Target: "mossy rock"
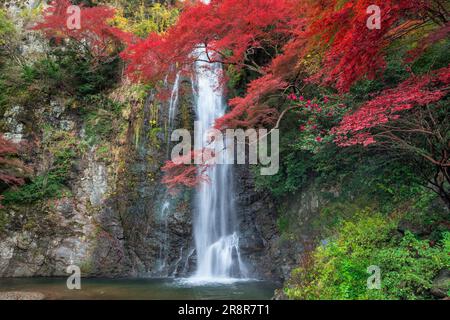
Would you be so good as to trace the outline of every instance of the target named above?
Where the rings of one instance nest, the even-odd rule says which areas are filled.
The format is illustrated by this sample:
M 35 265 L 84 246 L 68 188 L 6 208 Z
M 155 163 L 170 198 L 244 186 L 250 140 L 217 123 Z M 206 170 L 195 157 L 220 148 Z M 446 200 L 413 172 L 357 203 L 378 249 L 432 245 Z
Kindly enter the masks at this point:
M 434 280 L 432 285 L 431 292 L 432 295 L 438 298 L 445 298 L 449 297 L 450 287 L 450 269 L 442 269 Z

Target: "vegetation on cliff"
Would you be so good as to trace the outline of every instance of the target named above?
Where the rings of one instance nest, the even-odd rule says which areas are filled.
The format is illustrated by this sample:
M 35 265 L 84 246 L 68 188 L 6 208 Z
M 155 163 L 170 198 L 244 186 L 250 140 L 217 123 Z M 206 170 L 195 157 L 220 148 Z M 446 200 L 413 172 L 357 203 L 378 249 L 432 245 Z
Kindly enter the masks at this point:
M 91 147 L 108 159 L 108 139 L 123 134 L 126 124 L 121 115 L 137 111 L 129 100 L 111 98 L 120 81 L 125 79 L 160 90 L 160 98 L 164 99 L 166 80 L 171 81 L 179 71 L 183 75 L 190 74 L 198 47 L 206 48 L 208 62 L 220 62 L 225 70 L 221 85 L 227 86 L 230 111 L 216 122 L 217 129 L 262 127 L 281 130 L 279 173 L 273 176 L 255 175 L 257 189 L 271 193 L 278 206 L 280 234 L 301 242 L 295 218 L 284 216 L 284 204 L 313 185 L 319 190 L 334 190 L 309 227 L 314 246 L 305 253 L 283 291 L 291 299 L 430 299 L 434 280 L 441 270 L 449 269 L 450 151 L 449 91 L 450 75 L 449 3 L 441 0 L 379 1 L 380 27 L 369 26 L 371 0 L 305 0 L 223 0 L 178 2 L 174 5 L 150 4 L 145 1 L 78 1 L 84 21 L 81 28 L 68 29 L 66 24 L 68 0 L 59 0 L 33 22 L 28 32 L 46 36 L 46 47 L 32 60 L 22 60 L 19 37 L 5 10 L 0 12 L 0 110 L 3 115 L 15 104 L 30 108 L 49 102 L 56 96 L 62 97 L 82 121 L 78 124 L 84 128 L 84 141 L 79 141 L 63 130 L 31 124 L 31 129 L 47 138 L 39 151 L 53 154 L 52 161 L 44 172 L 27 176 L 25 166 L 18 160 L 19 148 L 0 136 L 0 178 L 5 205 L 28 203 L 64 194 L 74 160 Z M 169 184 L 193 187 L 198 183 L 196 167 L 181 167 L 169 162 L 165 167 Z M 378 266 L 382 272 L 382 284 L 380 290 L 368 290 L 366 280 L 368 266 Z M 30 153 L 24 150 L 23 161 L 30 162 Z

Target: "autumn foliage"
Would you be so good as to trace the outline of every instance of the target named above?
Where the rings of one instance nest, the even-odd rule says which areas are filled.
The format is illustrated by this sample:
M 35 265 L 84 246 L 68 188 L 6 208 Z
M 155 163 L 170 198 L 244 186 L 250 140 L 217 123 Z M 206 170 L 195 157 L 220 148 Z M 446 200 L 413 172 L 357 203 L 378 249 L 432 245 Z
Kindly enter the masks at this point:
M 165 76 L 173 65 L 190 68 L 199 57 L 195 52 L 195 48 L 206 47 L 209 62 L 219 61 L 225 64 L 231 64 L 241 67 L 248 63 L 247 57 L 252 50 L 273 47 L 288 40 L 292 34 L 293 29 L 291 24 L 293 1 L 285 0 L 265 0 L 253 1 L 231 0 L 223 1 L 213 0 L 208 4 L 198 1 L 186 4 L 177 24 L 172 27 L 164 35 L 150 34 L 148 38 L 128 48 L 121 56 L 129 62 L 128 69 L 128 74 L 136 79 L 147 80 L 158 80 Z
M 395 88 L 385 90 L 376 97 L 363 105 L 355 112 L 345 116 L 339 126 L 333 129 L 333 132 L 336 136 L 335 142 L 341 146 L 349 146 L 359 144 L 367 146 L 376 142 L 375 138 L 377 135 L 382 136 L 386 133 L 382 131 L 371 134 L 371 129 L 375 129 L 396 121 L 401 117 L 401 112 L 416 107 L 425 106 L 438 101 L 446 95 L 450 81 L 450 67 L 446 67 L 426 75 L 422 76 L 412 76 L 400 84 Z M 400 131 L 405 129 L 400 127 L 393 127 L 393 132 L 397 129 Z M 423 130 L 420 128 L 409 128 L 412 130 Z
M 161 168 L 165 175 L 162 182 L 166 185 L 171 193 L 175 193 L 179 191 L 180 187 L 183 186 L 190 188 L 209 181 L 208 177 L 206 173 L 208 166 L 204 160 L 201 165 L 196 165 L 194 164 L 196 157 L 203 157 L 204 153 L 202 150 L 193 150 L 184 155 L 166 162 L 166 164 Z
M 302 115 L 290 105 L 289 94 L 304 95 L 305 87 L 315 87 L 315 95 L 307 98 L 312 101 L 319 101 L 322 92 L 332 92 L 339 98 L 349 93 L 350 89 L 361 80 L 382 79 L 392 47 L 410 46 L 409 51 L 399 59 L 407 71 L 411 74 L 409 78 L 365 98 L 363 102 L 343 117 L 341 122 L 332 122 L 335 128 L 322 128 L 313 121 L 321 117 L 326 119 L 328 114 L 338 115 L 347 110 L 338 103 L 314 107 L 314 102 L 310 106 L 317 116 L 308 120 L 307 127 L 316 130 L 316 143 L 333 142 L 342 147 L 359 145 L 370 146 L 401 140 L 414 153 L 416 140 L 404 135 L 405 130 L 434 132 L 432 128 L 418 128 L 405 125 L 411 117 L 418 117 L 424 109 L 444 99 L 448 93 L 449 67 L 419 75 L 412 74 L 410 66 L 432 45 L 447 38 L 449 33 L 448 6 L 443 0 L 388 0 L 382 1 L 362 0 L 221 0 L 180 2 L 181 12 L 177 23 L 164 32 L 152 33 L 145 39 L 136 40 L 107 23 L 114 15 L 114 10 L 104 7 L 82 8 L 83 23 L 81 30 L 66 30 L 63 7 L 68 5 L 68 0 L 58 0 L 56 6 L 45 14 L 45 20 L 35 27 L 53 38 L 68 38 L 87 42 L 96 55 L 103 55 L 111 46 L 111 42 L 119 41 L 129 46 L 120 54 L 127 63 L 127 76 L 136 81 L 151 82 L 157 86 L 164 79 L 172 79 L 177 72 L 191 73 L 195 62 L 200 60 L 222 64 L 224 70 L 231 70 L 235 73 L 245 72 L 247 80 L 244 94 L 231 98 L 228 102 L 231 111 L 215 121 L 216 129 L 279 126 L 282 117 Z M 167 174 L 165 181 L 170 187 L 180 183 L 191 187 L 198 182 L 198 170 L 193 166 L 181 166 L 169 162 L 163 169 Z M 423 153 L 442 169 L 448 165 L 448 158 Z M 379 26 L 370 26 L 369 18 L 374 18 L 373 4 L 379 11 Z M 404 39 L 413 39 L 405 45 Z M 224 72 L 222 84 L 227 80 Z
M 122 43 L 126 44 L 130 44 L 134 39 L 132 35 L 117 28 L 111 25 L 111 21 L 115 15 L 115 9 L 106 6 L 86 7 L 80 6 L 79 28 L 74 25 L 68 25 L 69 19 L 76 19 L 68 8 L 73 4 L 68 0 L 55 0 L 43 13 L 43 21 L 36 24 L 32 29 L 42 31 L 46 37 L 58 41 L 69 40 L 74 41 L 84 48 L 96 59 L 101 59 L 113 53 Z
M 286 92 L 301 94 L 305 85 L 316 85 L 323 88 L 329 88 L 340 94 L 347 93 L 354 84 L 360 80 L 380 78 L 386 66 L 386 57 L 391 46 L 408 35 L 416 37 L 417 45 L 404 57 L 405 69 L 431 45 L 446 38 L 449 32 L 448 13 L 445 4 L 439 0 L 428 1 L 420 0 L 390 0 L 374 3 L 370 0 L 340 1 L 336 0 L 308 1 L 285 0 L 275 1 L 268 0 L 248 1 L 226 0 L 214 0 L 207 4 L 197 1 L 191 2 L 184 7 L 178 23 L 162 35 L 152 34 L 146 39 L 129 48 L 122 56 L 129 62 L 127 74 L 136 80 L 155 81 L 167 75 L 175 66 L 185 71 L 190 71 L 193 63 L 199 59 L 196 48 L 206 47 L 208 60 L 212 62 L 221 62 L 226 69 L 230 64 L 237 70 L 245 69 L 252 74 L 254 79 L 248 83 L 246 93 L 229 100 L 230 111 L 215 122 L 218 129 L 242 127 L 274 127 L 286 113 L 280 106 L 279 102 L 285 100 Z M 413 75 L 396 87 L 387 89 L 365 103 L 357 110 L 346 115 L 338 126 L 330 131 L 318 132 L 317 142 L 322 142 L 322 135 L 332 134 L 335 143 L 342 147 L 359 144 L 366 146 L 375 144 L 378 133 L 373 133 L 382 126 L 395 126 L 405 111 L 437 102 L 447 94 L 448 86 L 445 79 L 448 75 L 448 67 L 422 76 Z M 374 4 L 378 6 L 380 15 L 380 27 L 368 28 L 368 17 L 375 12 L 368 9 Z
M 364 77 L 374 78 L 378 72 L 385 67 L 385 49 L 393 40 L 417 25 L 420 21 L 404 20 L 409 16 L 414 17 L 424 10 L 424 1 L 418 0 L 388 0 L 377 3 L 380 9 L 381 20 L 380 29 L 368 29 L 367 24 L 369 16 L 367 9 L 375 3 L 370 0 L 348 1 L 341 5 L 342 1 L 330 0 L 324 1 L 316 8 L 317 18 L 313 18 L 307 33 L 308 38 L 313 39 L 311 47 L 323 52 L 322 65 L 309 80 L 326 85 L 332 84 L 341 92 L 346 92 L 354 82 Z
M 17 168 L 23 168 L 23 163 L 17 158 L 18 152 L 17 145 L 6 139 L 0 133 L 0 182 L 1 182 L 9 186 L 18 186 L 24 184 L 24 179 L 17 176 Z
M 202 46 L 207 47 L 209 61 L 221 61 L 225 66 L 229 64 L 255 72 L 259 77 L 248 84 L 247 93 L 244 97 L 237 97 L 230 101 L 231 112 L 217 122 L 218 128 L 262 125 L 266 126 L 275 123 L 279 111 L 267 104 L 267 98 L 288 87 L 303 72 L 310 73 L 304 80 L 322 85 L 332 85 L 340 92 L 347 92 L 351 85 L 362 78 L 373 78 L 385 68 L 385 49 L 396 39 L 419 28 L 431 15 L 439 24 L 439 28 L 420 47 L 424 47 L 431 41 L 441 39 L 448 29 L 439 1 L 428 2 L 420 0 L 384 1 L 379 3 L 381 15 L 381 28 L 372 30 L 367 29 L 368 7 L 374 3 L 368 0 L 348 1 L 327 0 L 323 1 L 267 0 L 249 1 L 227 0 L 214 0 L 207 4 L 198 1 L 186 5 L 177 24 L 164 35 L 151 34 L 148 38 L 129 48 L 122 56 L 129 62 L 128 74 L 135 79 L 151 80 L 162 79 L 174 65 L 189 69 L 199 57 L 195 55 L 195 48 Z M 264 56 L 263 62 L 256 61 L 255 55 Z

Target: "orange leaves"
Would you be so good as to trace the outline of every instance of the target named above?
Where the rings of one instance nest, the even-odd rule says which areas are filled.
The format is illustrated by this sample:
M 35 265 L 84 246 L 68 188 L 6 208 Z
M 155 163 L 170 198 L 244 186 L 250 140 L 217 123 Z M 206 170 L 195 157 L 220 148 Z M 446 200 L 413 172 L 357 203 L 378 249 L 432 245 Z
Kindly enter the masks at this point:
M 206 173 L 208 166 L 207 164 L 203 162 L 199 165 L 195 165 L 195 159 L 198 157 L 202 158 L 204 154 L 203 150 L 193 150 L 186 154 L 188 155 L 180 156 L 175 159 L 166 162 L 162 169 L 164 173 L 164 177 L 162 181 L 167 187 L 172 194 L 175 194 L 182 185 L 188 188 L 192 188 L 197 186 L 201 183 L 209 182 L 209 179 Z

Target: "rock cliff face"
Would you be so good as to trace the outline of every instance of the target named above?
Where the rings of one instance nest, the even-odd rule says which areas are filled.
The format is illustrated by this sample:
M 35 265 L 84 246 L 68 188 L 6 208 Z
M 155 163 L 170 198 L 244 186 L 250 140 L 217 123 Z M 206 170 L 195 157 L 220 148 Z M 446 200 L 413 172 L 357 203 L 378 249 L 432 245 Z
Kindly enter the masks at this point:
M 0 276 L 7 277 L 38 276 L 63 276 L 67 267 L 72 264 L 80 265 L 84 276 L 112 277 L 127 276 L 187 276 L 195 270 L 195 253 L 192 234 L 192 195 L 189 191 L 172 198 L 162 185 L 160 166 L 167 158 L 167 115 L 166 108 L 149 95 L 148 99 L 138 108 L 122 119 L 127 127 L 125 138 L 112 140 L 109 146 L 115 155 L 107 159 L 101 156 L 98 146 L 91 146 L 75 160 L 71 168 L 68 184 L 69 194 L 56 200 L 48 200 L 22 205 L 11 204 L 6 207 L 8 223 L 0 235 Z M 277 207 L 268 193 L 256 191 L 252 175 L 247 166 L 236 166 L 235 175 L 236 204 L 241 236 L 240 247 L 250 273 L 253 277 L 282 281 L 288 274 L 297 261 L 302 248 L 297 242 L 281 237 L 277 224 Z M 46 144 L 46 133 L 35 128 L 45 125 L 81 140 L 86 134 L 86 125 L 77 114 L 65 106 L 63 100 L 46 102 L 38 112 L 30 112 L 19 106 L 12 108 L 5 118 L 10 137 L 26 141 L 36 140 L 34 146 Z M 190 127 L 195 116 L 192 107 L 192 96 L 189 92 L 190 82 L 183 81 L 185 93 L 181 98 L 175 127 Z M 294 202 L 297 207 L 290 209 L 305 219 L 318 209 L 318 201 L 311 193 Z M 35 175 L 48 171 L 52 156 L 41 148 L 35 148 L 31 162 L 36 169 Z
M 0 277 L 63 276 L 67 267 L 72 264 L 79 265 L 84 276 L 112 277 L 127 276 L 187 276 L 194 271 L 196 257 L 192 234 L 192 192 L 185 192 L 174 197 L 169 195 L 162 184 L 160 167 L 167 157 L 167 108 L 157 102 L 151 94 L 142 105 L 123 119 L 127 126 L 125 138 L 115 139 L 108 145 L 113 155 L 105 159 L 97 145 L 89 147 L 74 159 L 67 184 L 67 195 L 22 205 L 8 204 L 4 210 L 8 220 L 0 235 Z M 269 195 L 255 191 L 252 177 L 247 167 L 243 166 L 235 170 L 237 215 L 240 221 L 241 247 L 250 272 L 255 277 L 279 280 L 282 268 L 273 262 L 275 256 L 279 260 L 280 253 L 277 246 L 279 236 L 276 224 L 276 209 Z M 34 149 L 30 161 L 36 177 L 50 170 L 52 156 L 42 145 L 53 143 L 48 141 L 47 133 L 36 128 L 46 126 L 61 134 L 65 133 L 76 140 L 86 139 L 86 123 L 60 99 L 43 104 L 39 112 L 32 112 L 20 107 L 14 107 L 5 119 L 11 136 L 20 130 L 20 140 L 33 142 Z M 192 107 L 192 96 L 189 92 L 190 82 L 183 81 L 184 91 L 177 114 L 175 127 L 190 127 L 195 116 Z
M 313 185 L 292 196 L 287 199 L 275 201 L 267 192 L 256 191 L 253 175 L 247 166 L 237 166 L 236 171 L 236 199 L 240 224 L 241 236 L 240 245 L 244 259 L 246 259 L 250 274 L 262 279 L 268 279 L 278 282 L 282 282 L 288 279 L 293 268 L 299 265 L 302 253 L 313 246 L 315 237 L 310 228 L 312 221 L 319 213 L 321 207 L 329 200 L 317 195 L 334 194 L 327 191 L 319 190 Z M 280 217 L 283 217 L 292 224 L 289 229 L 293 231 L 289 233 L 282 232 L 280 224 Z
M 94 148 L 86 151 L 82 157 L 75 159 L 70 169 L 66 195 L 58 197 L 54 200 L 45 200 L 19 204 L 11 203 L 3 210 L 7 220 L 1 233 L 0 260 L 0 275 L 16 277 L 25 276 L 54 276 L 65 275 L 66 267 L 71 264 L 78 264 L 84 272 L 91 274 L 102 274 L 107 273 L 113 275 L 122 273 L 124 269 L 121 263 L 116 263 L 123 255 L 122 229 L 117 215 L 107 206 L 109 194 L 114 188 L 114 165 L 107 165 L 98 159 Z M 14 112 L 6 120 L 10 135 L 16 134 L 15 138 L 28 142 L 33 141 L 28 145 L 32 148 L 29 164 L 34 170 L 34 175 L 38 176 L 49 171 L 52 156 L 43 145 L 50 143 L 47 133 L 36 129 L 44 124 L 54 132 L 80 139 L 83 131 L 83 126 L 79 118 L 68 110 L 60 101 L 53 100 L 36 110 L 30 111 L 20 107 L 13 107 Z M 109 238 L 103 235 L 103 229 L 107 229 L 115 235 Z M 108 254 L 97 252 L 109 250 Z
M 165 121 L 162 107 L 149 97 L 139 112 L 139 116 L 129 116 L 128 121 L 127 136 L 123 141 L 115 140 L 109 144 L 110 152 L 117 152 L 113 159 L 102 159 L 97 145 L 90 147 L 74 159 L 69 173 L 70 177 L 66 183 L 67 195 L 50 195 L 47 199 L 18 204 L 10 203 L 3 209 L 6 222 L 0 233 L 0 276 L 9 277 L 34 276 L 65 276 L 66 267 L 72 264 L 80 265 L 84 276 L 118 276 L 169 275 L 178 273 L 182 267 L 182 248 L 186 257 L 191 243 L 189 194 L 185 199 L 167 199 L 173 207 L 167 217 L 160 216 L 166 191 L 161 185 L 160 165 L 165 159 L 165 135 L 152 127 L 151 122 L 160 117 L 160 127 Z M 77 140 L 83 140 L 86 128 L 82 120 L 61 102 L 52 101 L 37 111 L 30 112 L 20 107 L 14 107 L 5 117 L 8 137 L 23 141 L 33 141 L 33 150 L 29 165 L 35 169 L 34 176 L 38 176 L 51 170 L 52 154 L 46 153 L 46 149 L 38 147 L 50 143 L 45 133 L 35 128 L 45 126 L 61 135 L 66 134 Z M 165 266 L 157 265 L 163 257 Z
M 84 277 L 144 277 L 188 276 L 195 270 L 196 256 L 192 233 L 192 190 L 175 196 L 169 195 L 162 184 L 161 165 L 167 159 L 170 148 L 167 106 L 157 101 L 155 92 L 146 92 L 146 99 L 140 100 L 130 93 L 132 86 L 125 84 L 110 94 L 112 100 L 124 100 L 128 106 L 118 114 L 93 102 L 87 114 L 74 107 L 74 101 L 58 94 L 39 98 L 35 106 L 12 105 L 6 109 L 1 120 L 2 131 L 9 140 L 26 143 L 27 164 L 33 171 L 28 182 L 39 180 L 34 189 L 28 191 L 27 198 L 6 203 L 0 214 L 0 277 L 65 276 L 67 266 L 74 264 L 80 266 Z M 253 278 L 283 280 L 297 261 L 302 248 L 297 242 L 282 237 L 277 225 L 278 207 L 267 193 L 256 191 L 252 175 L 247 166 L 237 166 L 235 170 L 237 215 L 239 222 L 242 255 Z M 173 127 L 192 129 L 195 117 L 192 87 L 189 79 L 181 79 L 180 96 Z M 56 162 L 55 153 L 61 153 L 67 176 L 58 188 L 50 188 Z M 315 212 L 317 198 L 303 196 L 292 211 L 302 208 L 298 214 L 305 219 Z M 38 38 L 26 37 L 23 44 L 23 56 L 31 58 L 44 47 Z M 21 4 L 31 8 L 36 2 L 10 1 L 5 4 L 13 12 L 17 11 Z M 105 134 L 103 129 L 113 127 L 112 133 Z M 45 191 L 45 196 L 36 197 Z

